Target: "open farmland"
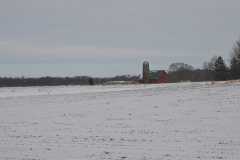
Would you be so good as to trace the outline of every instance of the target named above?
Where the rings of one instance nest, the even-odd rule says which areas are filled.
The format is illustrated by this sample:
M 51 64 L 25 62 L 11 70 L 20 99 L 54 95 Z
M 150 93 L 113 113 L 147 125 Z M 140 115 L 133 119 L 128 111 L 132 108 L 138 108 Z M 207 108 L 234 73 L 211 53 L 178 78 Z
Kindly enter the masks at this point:
M 205 83 L 180 83 L 178 84 L 150 85 L 82 86 L 39 87 L 13 88 L 0 88 L 0 160 L 222 160 L 240 160 L 240 83 L 219 83 L 215 84 Z

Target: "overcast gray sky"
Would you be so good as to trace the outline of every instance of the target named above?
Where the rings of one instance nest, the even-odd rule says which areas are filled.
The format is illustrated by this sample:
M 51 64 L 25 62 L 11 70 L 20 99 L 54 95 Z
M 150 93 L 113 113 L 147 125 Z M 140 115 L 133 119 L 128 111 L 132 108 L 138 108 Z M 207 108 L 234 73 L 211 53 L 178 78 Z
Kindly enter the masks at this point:
M 133 73 L 139 71 L 139 65 L 145 59 L 151 61 L 153 67 L 166 69 L 171 62 L 185 62 L 200 67 L 204 60 L 208 60 L 212 55 L 222 55 L 227 59 L 233 45 L 234 41 L 238 39 L 240 34 L 240 23 L 239 19 L 240 7 L 240 0 L 0 0 L 0 64 L 62 64 L 88 64 L 89 67 L 85 70 L 89 69 L 89 73 L 103 72 L 96 68 L 100 66 L 112 69 L 104 69 L 106 75 L 116 73 Z M 121 64 L 129 67 L 120 68 Z M 118 65 L 113 68 L 109 67 L 114 64 Z M 7 73 L 7 67 L 2 70 Z

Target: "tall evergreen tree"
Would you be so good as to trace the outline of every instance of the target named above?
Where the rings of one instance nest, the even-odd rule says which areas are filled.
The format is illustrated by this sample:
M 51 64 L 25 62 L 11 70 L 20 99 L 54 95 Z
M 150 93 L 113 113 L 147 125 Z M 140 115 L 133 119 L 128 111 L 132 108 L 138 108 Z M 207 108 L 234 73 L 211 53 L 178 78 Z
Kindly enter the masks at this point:
M 225 63 L 223 58 L 220 56 L 219 56 L 215 62 L 214 69 L 215 77 L 214 75 L 215 79 L 216 80 L 227 80 L 228 78 L 228 69 Z

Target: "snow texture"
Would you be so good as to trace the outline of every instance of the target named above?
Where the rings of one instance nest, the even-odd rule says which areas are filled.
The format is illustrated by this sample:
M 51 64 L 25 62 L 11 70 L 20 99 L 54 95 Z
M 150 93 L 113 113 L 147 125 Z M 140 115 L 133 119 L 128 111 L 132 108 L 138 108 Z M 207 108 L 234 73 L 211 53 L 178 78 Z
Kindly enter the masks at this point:
M 33 87 L 0 88 L 0 160 L 240 160 L 240 128 L 238 123 L 240 123 L 240 83 L 234 83 L 230 84 L 220 83 L 215 84 L 207 83 L 181 83 L 177 84 L 147 85 L 88 86 Z

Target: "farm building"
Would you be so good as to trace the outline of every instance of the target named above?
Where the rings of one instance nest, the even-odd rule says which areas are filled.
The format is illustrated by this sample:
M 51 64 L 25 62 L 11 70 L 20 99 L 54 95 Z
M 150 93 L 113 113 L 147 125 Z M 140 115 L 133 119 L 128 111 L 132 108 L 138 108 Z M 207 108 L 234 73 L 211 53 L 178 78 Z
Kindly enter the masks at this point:
M 149 62 L 145 61 L 143 64 L 143 83 L 167 83 L 169 82 L 168 73 L 167 75 L 166 71 L 162 70 L 153 70 L 151 71 L 149 66 Z

